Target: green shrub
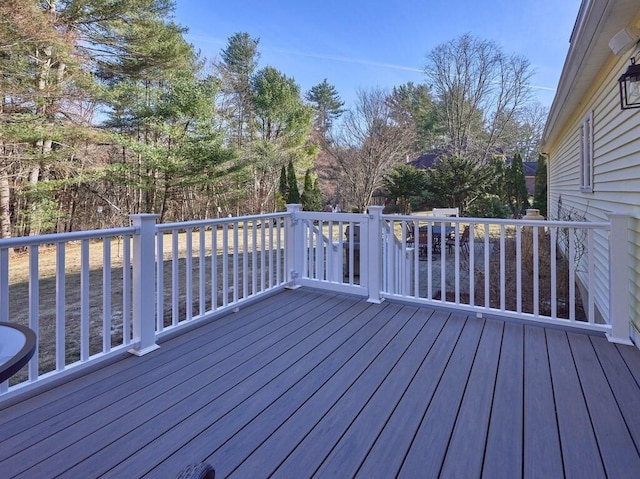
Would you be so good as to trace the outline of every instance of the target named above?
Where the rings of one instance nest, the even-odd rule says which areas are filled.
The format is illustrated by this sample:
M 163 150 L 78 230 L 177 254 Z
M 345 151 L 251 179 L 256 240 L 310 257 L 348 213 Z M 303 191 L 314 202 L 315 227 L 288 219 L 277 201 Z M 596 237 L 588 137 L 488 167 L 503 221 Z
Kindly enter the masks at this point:
M 507 218 L 511 216 L 511 211 L 508 205 L 505 204 L 498 195 L 494 195 L 485 195 L 475 200 L 469 207 L 466 212 L 467 215 L 472 217 L 491 218 Z

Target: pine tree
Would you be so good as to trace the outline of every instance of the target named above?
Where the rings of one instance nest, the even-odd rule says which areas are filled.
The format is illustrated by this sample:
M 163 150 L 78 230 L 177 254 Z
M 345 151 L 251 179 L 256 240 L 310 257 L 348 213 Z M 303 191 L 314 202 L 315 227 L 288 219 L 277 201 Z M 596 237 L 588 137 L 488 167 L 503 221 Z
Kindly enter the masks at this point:
M 303 194 L 309 192 L 310 194 L 313 189 L 313 180 L 311 176 L 311 172 L 308 168 L 305 173 L 304 182 L 304 189 Z
M 547 217 L 547 164 L 545 155 L 540 154 L 538 158 L 537 168 L 535 178 L 534 201 L 534 207 L 540 210 L 540 215 Z
M 107 110 L 113 107 L 113 88 L 124 80 L 141 81 L 191 59 L 187 42 L 180 43 L 184 29 L 164 18 L 170 17 L 175 4 L 169 0 L 131 0 L 120 2 L 107 2 L 100 0 L 35 2 L 31 0 L 15 0 L 0 3 L 0 18 L 9 20 L 0 21 L 0 72 L 0 90 L 3 94 L 0 119 L 0 135 L 5 155 L 9 146 L 13 160 L 9 174 L 11 185 L 0 175 L 0 211 L 5 218 L 7 190 L 15 197 L 9 200 L 16 210 L 9 217 L 22 218 L 23 224 L 13 228 L 19 234 L 33 234 L 49 230 L 66 228 L 64 216 L 75 213 L 78 187 L 89 177 L 95 178 L 105 173 L 95 166 L 95 159 L 82 156 L 87 144 L 106 143 L 105 131 L 93 125 L 95 112 L 100 104 Z M 0 229 L 4 237 L 8 234 L 6 222 L 0 222 Z M 16 192 L 27 192 L 17 198 Z
M 442 128 L 438 126 L 438 121 L 436 107 L 429 88 L 426 84 L 416 84 L 410 82 L 393 88 L 387 100 L 392 113 L 392 118 L 400 125 L 413 131 L 414 144 L 413 148 L 417 155 L 435 148 L 437 144 L 437 139 L 441 136 Z
M 327 82 L 326 78 L 321 83 L 313 87 L 306 93 L 305 98 L 314 105 L 315 112 L 314 127 L 324 138 L 332 124 L 333 120 L 337 119 L 345 110 L 343 109 L 344 103 L 341 99 L 335 87 Z
M 226 114 L 232 128 L 232 143 L 241 149 L 253 136 L 252 116 L 253 112 L 253 95 L 251 82 L 256 70 L 260 56 L 258 51 L 259 39 L 253 38 L 245 32 L 235 34 L 228 39 L 227 46 L 221 51 L 222 64 L 218 66 L 222 78 L 223 90 L 229 99 L 229 106 Z
M 523 210 L 528 204 L 528 194 L 526 186 L 526 181 L 523 168 L 522 157 L 518 151 L 514 156 L 510 165 L 506 172 L 505 187 L 505 193 L 509 201 L 511 207 L 514 214 L 521 214 Z
M 253 118 L 255 126 L 255 137 L 252 143 L 252 169 L 254 197 L 257 203 L 255 209 L 263 212 L 273 200 L 278 186 L 278 173 L 284 159 L 292 159 L 300 169 L 310 167 L 316 152 L 314 147 L 308 141 L 312 123 L 312 109 L 303 103 L 300 93 L 300 89 L 293 78 L 288 77 L 272 67 L 267 67 L 258 71 L 252 78 Z M 291 177 L 289 176 L 289 196 L 293 195 Z M 299 194 L 296 190 L 294 195 L 299 203 Z
M 279 192 L 282 197 L 283 198 L 287 198 L 289 189 L 288 187 L 286 166 L 282 165 L 281 170 L 279 184 Z
M 494 155 L 490 162 L 490 166 L 493 170 L 493 176 L 487 188 L 487 193 L 493 195 L 497 196 L 504 201 L 505 204 L 509 202 L 506 196 L 505 190 L 506 174 L 507 176 L 506 170 L 505 157 L 501 155 Z
M 324 203 L 321 191 L 319 191 L 317 179 L 314 181 L 310 170 L 307 170 L 305 174 L 304 183 L 304 190 L 301 196 L 302 205 L 305 211 L 322 211 Z
M 411 213 L 411 200 L 418 197 L 423 189 L 425 181 L 425 177 L 424 170 L 420 170 L 408 165 L 400 165 L 394 169 L 390 175 L 385 180 L 385 187 L 388 191 L 391 198 L 395 200 L 398 207 L 399 212 L 406 215 Z
M 494 169 L 489 165 L 483 165 L 474 159 L 453 155 L 451 156 L 442 156 L 434 168 L 425 171 L 425 185 L 423 194 L 425 202 L 429 206 L 440 206 L 444 204 L 451 207 L 459 207 L 462 212 L 466 212 L 468 207 L 475 201 L 486 193 L 486 187 L 493 177 Z
M 295 171 L 292 160 L 290 160 L 287 168 L 288 188 L 289 189 L 287 199 L 287 204 L 296 204 L 300 203 L 300 198 Z
M 278 189 L 275 196 L 275 207 L 276 211 L 285 211 L 286 209 L 287 200 L 289 188 L 288 187 L 286 166 L 282 165 L 281 169 L 279 182 Z
M 313 188 L 314 202 L 309 202 L 314 204 L 313 211 L 322 211 L 325 203 L 324 196 L 319 186 L 318 178 L 314 180 Z

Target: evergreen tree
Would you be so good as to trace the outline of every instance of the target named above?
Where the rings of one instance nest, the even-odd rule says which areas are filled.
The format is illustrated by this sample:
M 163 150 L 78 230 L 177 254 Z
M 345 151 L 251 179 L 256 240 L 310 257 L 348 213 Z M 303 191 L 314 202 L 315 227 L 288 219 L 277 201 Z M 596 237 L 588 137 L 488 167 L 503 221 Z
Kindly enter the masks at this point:
M 300 198 L 294 166 L 291 159 L 288 164 L 287 171 L 288 192 L 287 201 L 288 204 L 296 204 L 300 203 Z
M 304 190 L 301 196 L 302 205 L 304 210 L 309 211 L 322 211 L 324 203 L 322 194 L 318 187 L 318 182 L 312 178 L 311 171 L 307 170 L 305 174 L 304 183 Z
M 487 193 L 493 195 L 497 196 L 502 200 L 504 204 L 508 203 L 508 199 L 506 199 L 505 189 L 506 173 L 505 157 L 501 155 L 494 155 L 490 163 L 491 167 L 493 170 L 493 176 L 487 188 Z
M 528 204 L 528 194 L 526 186 L 526 180 L 524 174 L 522 159 L 520 153 L 516 153 L 513 158 L 510 166 L 506 169 L 505 190 L 505 194 L 508 200 L 514 214 L 521 214 L 523 210 Z
M 115 136 L 116 141 L 125 147 L 137 161 L 115 164 L 110 169 L 113 179 L 134 189 L 139 204 L 131 206 L 131 210 L 155 212 L 160 214 L 160 221 L 164 220 L 171 203 L 182 198 L 187 191 L 198 189 L 214 181 L 216 168 L 219 163 L 230 158 L 232 154 L 222 147 L 222 137 L 210 127 L 215 116 L 214 99 L 217 84 L 210 78 L 200 80 L 196 78 L 197 68 L 195 63 L 192 69 L 182 69 L 175 72 L 167 72 L 158 80 L 128 85 L 137 95 L 147 94 L 131 104 L 132 108 L 126 105 L 121 106 L 141 134 L 125 132 Z
M 479 198 L 486 194 L 486 187 L 493 175 L 493 169 L 488 165 L 482 165 L 473 158 L 454 156 L 442 156 L 433 169 L 425 171 L 425 180 L 424 199 L 428 206 L 438 207 L 444 205 L 451 207 L 459 207 L 463 213 Z
M 257 68 L 260 55 L 258 51 L 259 39 L 252 38 L 248 33 L 243 32 L 235 34 L 228 39 L 227 46 L 221 51 L 222 64 L 218 65 L 222 80 L 223 90 L 228 100 L 225 105 L 227 118 L 232 132 L 231 138 L 234 145 L 241 148 L 253 137 L 252 117 L 253 113 L 253 94 L 251 82 Z
M 319 186 L 318 178 L 315 178 L 313 185 L 313 193 L 314 199 L 309 201 L 310 204 L 313 204 L 313 211 L 321 211 L 324 209 L 325 201 L 324 196 Z
M 410 129 L 413 133 L 414 143 L 413 148 L 415 155 L 439 147 L 437 138 L 441 135 L 442 129 L 438 124 L 436 107 L 428 86 L 424 84 L 418 85 L 411 82 L 393 88 L 387 100 L 393 118 L 398 124 Z
M 256 126 L 255 137 L 252 143 L 252 169 L 254 197 L 257 203 L 255 207 L 256 211 L 264 211 L 273 200 L 278 186 L 278 173 L 284 161 L 295 161 L 299 168 L 310 167 L 313 159 L 317 153 L 316 148 L 308 142 L 312 123 L 312 108 L 303 104 L 300 89 L 293 78 L 288 77 L 272 67 L 267 67 L 258 71 L 252 78 L 254 122 Z M 289 196 L 292 194 L 291 176 L 289 178 Z M 300 196 L 296 191 L 297 202 Z
M 313 189 L 313 180 L 311 176 L 311 172 L 308 168 L 305 173 L 303 191 L 302 197 L 303 203 L 304 206 L 304 201 L 305 193 L 311 193 Z
M 104 130 L 94 127 L 94 114 L 100 103 L 108 109 L 115 109 L 114 98 L 125 80 L 131 83 L 147 81 L 159 73 L 191 61 L 190 48 L 182 38 L 184 29 L 164 18 L 171 17 L 174 6 L 171 0 L 132 0 L 124 2 L 107 2 L 100 0 L 35 2 L 31 0 L 16 0 L 0 4 L 0 26 L 1 70 L 0 89 L 3 93 L 0 120 L 0 140 L 5 150 L 9 147 L 15 162 L 0 170 L 9 174 L 13 185 L 0 176 L 0 216 L 5 217 L 6 192 L 27 192 L 21 197 L 15 197 L 8 202 L 16 208 L 9 218 L 22 218 L 23 224 L 17 228 L 18 234 L 35 234 L 43 230 L 71 226 L 62 215 L 75 213 L 78 186 L 90 178 L 101 177 L 103 173 L 93 159 L 84 154 L 88 143 L 105 143 Z M 42 218 L 56 216 L 50 224 L 42 224 Z M 8 234 L 6 224 L 0 220 L 3 237 Z M 124 113 L 121 117 L 122 128 L 130 119 Z
M 275 205 L 277 211 L 286 211 L 286 206 L 288 194 L 288 187 L 286 166 L 282 164 L 280 175 L 278 190 L 276 194 Z
M 535 178 L 534 203 L 534 207 L 540 210 L 540 215 L 547 217 L 547 164 L 545 155 L 540 154 L 538 158 L 537 168 Z
M 285 165 L 282 165 L 281 170 L 279 184 L 279 192 L 283 199 L 288 197 L 288 190 L 287 173 Z
M 411 202 L 418 199 L 424 187 L 425 177 L 423 170 L 419 170 L 409 165 L 402 165 L 395 168 L 391 174 L 385 180 L 385 186 L 389 193 L 389 196 L 395 200 L 401 214 L 411 214 Z
M 317 131 L 325 138 L 334 120 L 338 118 L 345 110 L 343 109 L 344 103 L 341 99 L 335 87 L 327 82 L 326 78 L 321 83 L 313 87 L 306 93 L 305 98 L 312 103 L 315 111 L 314 128 Z

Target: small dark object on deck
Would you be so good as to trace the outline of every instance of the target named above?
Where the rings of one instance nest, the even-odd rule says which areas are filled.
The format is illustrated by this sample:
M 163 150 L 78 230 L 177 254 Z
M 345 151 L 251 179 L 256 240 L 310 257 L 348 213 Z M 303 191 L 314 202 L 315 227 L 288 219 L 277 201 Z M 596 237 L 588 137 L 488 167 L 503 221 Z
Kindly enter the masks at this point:
M 183 469 L 178 475 L 177 479 L 215 479 L 215 470 L 210 464 L 206 463 L 200 463 L 198 464 L 191 464 Z

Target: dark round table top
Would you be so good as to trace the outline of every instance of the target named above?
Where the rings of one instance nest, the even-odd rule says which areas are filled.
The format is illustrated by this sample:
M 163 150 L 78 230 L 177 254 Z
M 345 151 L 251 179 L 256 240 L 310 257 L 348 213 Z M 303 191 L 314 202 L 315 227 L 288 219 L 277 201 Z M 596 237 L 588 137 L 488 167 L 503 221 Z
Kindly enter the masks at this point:
M 37 340 L 35 332 L 29 328 L 19 324 L 7 322 L 0 322 L 0 383 L 5 381 L 22 368 L 30 360 L 34 353 L 36 348 Z

